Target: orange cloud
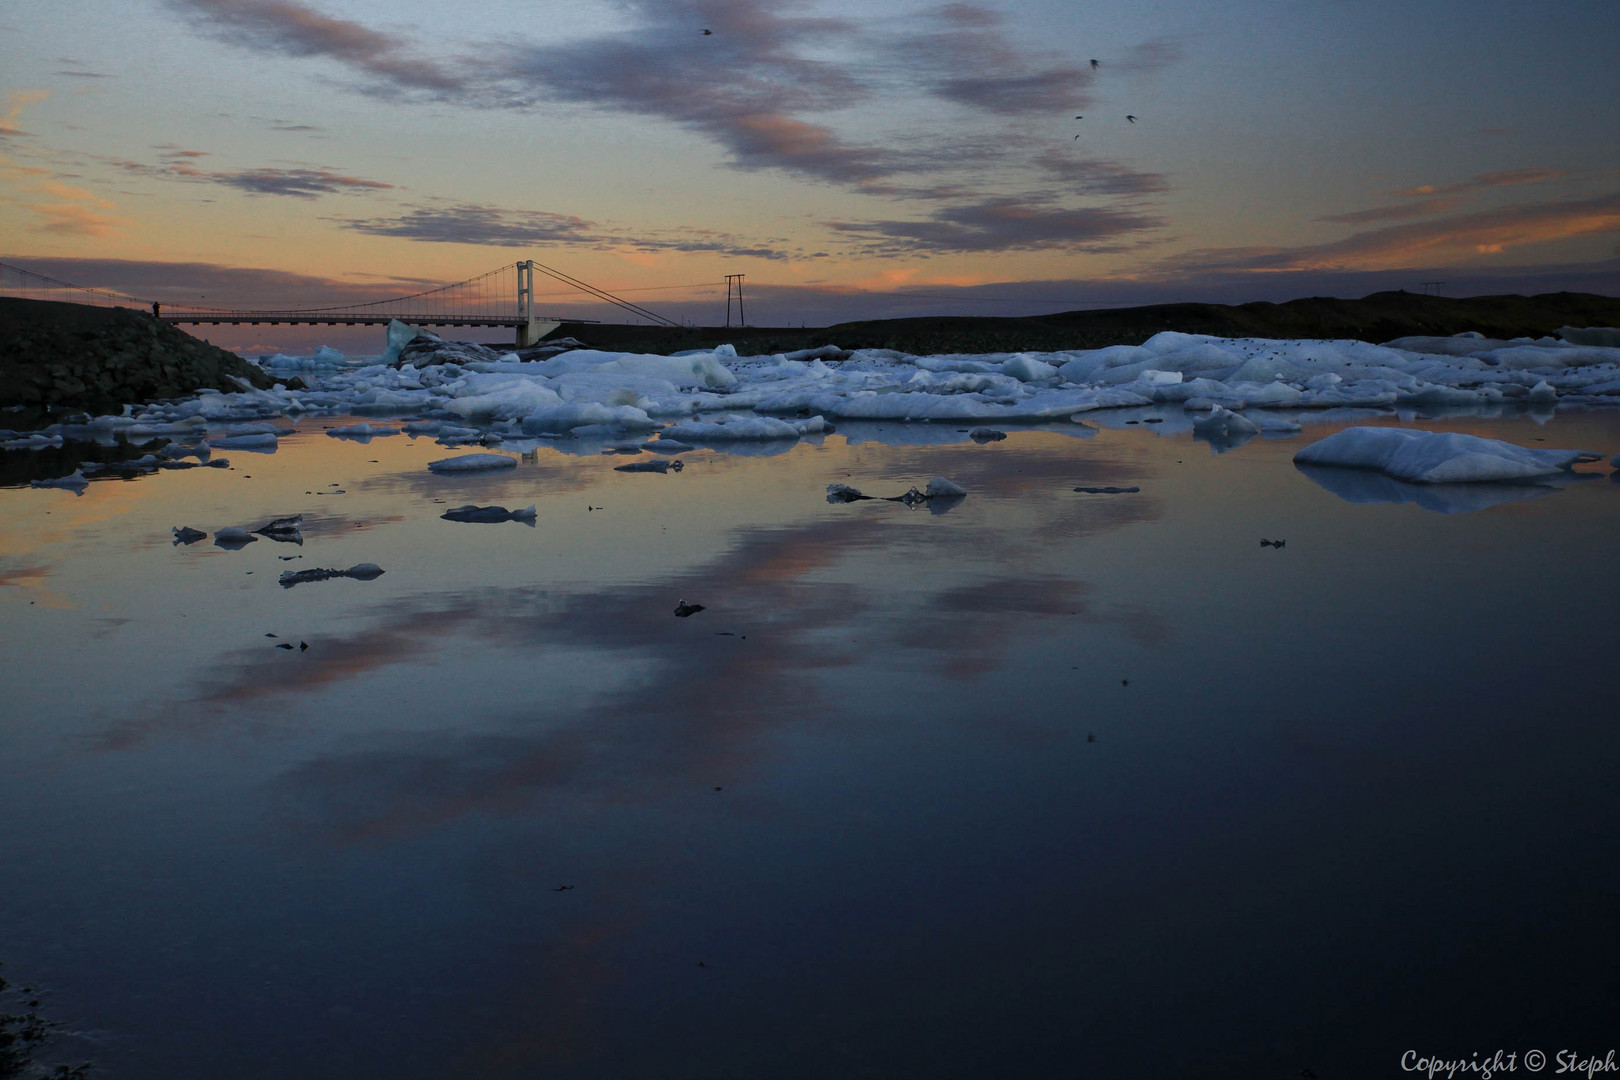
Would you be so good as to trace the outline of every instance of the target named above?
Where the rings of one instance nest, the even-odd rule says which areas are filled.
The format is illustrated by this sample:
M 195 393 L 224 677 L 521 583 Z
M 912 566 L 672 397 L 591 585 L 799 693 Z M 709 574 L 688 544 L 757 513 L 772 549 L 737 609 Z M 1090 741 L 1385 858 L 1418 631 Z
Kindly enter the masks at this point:
M 81 205 L 66 203 L 47 204 L 38 202 L 30 207 L 46 219 L 42 227 L 45 231 L 67 235 L 90 236 L 104 236 L 111 235 L 134 224 L 129 219 L 102 213 Z
M 0 114 L 0 137 L 9 136 L 21 136 L 30 134 L 16 126 L 22 112 L 27 107 L 49 97 L 49 92 L 44 90 L 9 91 L 5 98 L 7 106 L 4 112 Z

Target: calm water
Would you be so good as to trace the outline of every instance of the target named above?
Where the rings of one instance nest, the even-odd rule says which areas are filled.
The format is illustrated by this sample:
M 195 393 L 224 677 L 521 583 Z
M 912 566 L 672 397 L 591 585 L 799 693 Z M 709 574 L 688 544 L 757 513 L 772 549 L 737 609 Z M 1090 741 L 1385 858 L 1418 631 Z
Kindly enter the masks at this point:
M 904 446 L 834 437 L 769 457 L 690 452 L 680 475 L 615 474 L 623 458 L 541 452 L 501 476 L 434 477 L 424 465 L 453 451 L 400 436 L 357 445 L 322 434 L 341 420 L 305 421 L 274 455 L 232 453 L 232 470 L 193 469 L 67 491 L 0 490 L 0 623 L 6 645 L 0 730 L 0 956 L 9 978 L 49 985 L 47 1011 L 87 1034 L 71 1048 L 115 1077 L 1298 1077 L 1401 1076 L 1401 1053 L 1606 1051 L 1620 1044 L 1620 631 L 1620 487 L 1601 465 L 1591 479 L 1466 513 L 1343 497 L 1291 465 L 1292 452 L 1335 426 L 1216 454 L 1183 433 L 1015 431 L 1005 443 Z M 1620 450 L 1620 413 L 1418 424 L 1541 445 Z M 171 545 L 170 526 L 248 526 L 302 511 L 304 544 Z M 879 501 L 828 505 L 828 482 L 890 496 L 935 474 L 971 492 L 946 514 Z M 537 526 L 454 523 L 437 515 L 462 503 L 535 505 Z M 384 577 L 277 586 L 281 571 L 377 562 Z M 1139 485 L 1137 495 L 1077 495 L 1079 485 Z M 707 607 L 689 619 L 671 615 L 680 598 Z

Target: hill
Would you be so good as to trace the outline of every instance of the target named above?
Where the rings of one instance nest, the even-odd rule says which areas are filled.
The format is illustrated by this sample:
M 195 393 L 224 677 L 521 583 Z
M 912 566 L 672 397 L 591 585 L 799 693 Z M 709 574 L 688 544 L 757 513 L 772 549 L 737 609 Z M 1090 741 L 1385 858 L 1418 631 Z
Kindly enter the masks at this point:
M 1620 326 L 1620 298 L 1578 293 L 1451 298 L 1383 291 L 1360 299 L 1308 298 L 1279 303 L 1256 302 L 1239 305 L 1167 304 L 1022 317 L 936 316 L 846 323 L 823 328 L 723 328 L 566 324 L 555 332 L 605 350 L 667 353 L 731 343 L 744 355 L 784 352 L 833 344 L 845 349 L 888 348 L 915 354 L 1069 350 L 1140 344 L 1162 330 L 1223 336 L 1347 339 L 1381 342 L 1404 336 L 1446 336 L 1471 330 L 1493 338 L 1550 336 L 1563 326 Z

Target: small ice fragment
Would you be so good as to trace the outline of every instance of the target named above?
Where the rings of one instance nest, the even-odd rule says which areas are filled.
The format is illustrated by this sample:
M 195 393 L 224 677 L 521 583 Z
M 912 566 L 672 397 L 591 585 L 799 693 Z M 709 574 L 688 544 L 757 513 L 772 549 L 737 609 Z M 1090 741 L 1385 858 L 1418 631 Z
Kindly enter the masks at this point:
M 31 481 L 31 488 L 56 488 L 72 490 L 78 495 L 82 495 L 88 482 L 81 469 L 70 475 L 53 479 L 37 480 Z
M 925 496 L 930 497 L 958 497 L 967 495 L 966 490 L 959 485 L 945 478 L 936 476 L 929 480 L 925 489 Z
M 641 444 L 641 449 L 655 453 L 668 454 L 675 454 L 687 452 L 696 449 L 693 445 L 674 439 L 657 439 Z
M 243 450 L 267 452 L 274 452 L 278 444 L 278 436 L 272 432 L 235 435 L 214 439 L 211 444 L 214 449 Z
M 243 528 L 235 526 L 228 526 L 215 531 L 215 542 L 216 546 L 234 550 L 243 547 L 249 543 L 256 542 L 258 537 Z
M 172 527 L 174 537 L 173 544 L 178 545 L 189 545 L 205 538 L 208 533 L 189 527 Z
M 829 503 L 844 503 L 871 498 L 853 487 L 838 483 L 828 484 L 826 498 Z
M 335 427 L 327 430 L 327 435 L 331 437 L 361 440 L 368 440 L 373 437 L 379 437 L 395 435 L 400 433 L 400 429 L 382 425 L 374 425 L 367 423 L 361 423 L 352 425 Z
M 302 514 L 274 519 L 254 532 L 277 542 L 303 544 L 300 530 Z
M 315 568 L 299 571 L 287 571 L 282 573 L 277 582 L 284 588 L 290 588 L 298 584 L 346 577 L 363 581 L 373 580 L 386 572 L 373 563 L 360 563 L 346 570 Z
M 428 468 L 432 471 L 440 473 L 457 473 L 494 470 L 517 467 L 517 458 L 502 454 L 489 454 L 472 454 L 443 459 L 429 463 Z
M 512 520 L 523 521 L 532 525 L 536 516 L 535 506 L 515 511 L 508 511 L 504 506 L 489 506 L 485 507 L 469 504 L 445 512 L 441 517 L 446 520 L 471 523 L 500 523 Z
M 704 605 L 698 604 L 690 604 L 682 598 L 674 610 L 674 616 L 684 618 L 701 611 L 705 609 Z
M 1072 490 L 1076 492 L 1098 494 L 1114 494 L 1137 493 L 1141 490 L 1139 486 L 1122 487 L 1116 486 L 1103 486 L 1101 487 L 1077 487 Z
M 665 474 L 671 471 L 680 472 L 684 467 L 683 461 L 677 460 L 671 461 L 659 460 L 657 461 L 638 461 L 616 466 L 613 471 L 632 473 L 654 473 Z
M 1007 437 L 1005 432 L 990 427 L 975 427 L 968 432 L 970 439 L 981 444 L 986 442 L 1003 440 Z
M 1556 402 L 1558 398 L 1557 390 L 1544 379 L 1531 388 L 1528 395 L 1528 400 L 1533 403 L 1543 403 Z
M 1216 404 L 1207 418 L 1195 420 L 1193 424 L 1194 435 L 1212 442 L 1230 442 L 1240 440 L 1258 433 L 1260 429 L 1258 425 L 1244 416 Z

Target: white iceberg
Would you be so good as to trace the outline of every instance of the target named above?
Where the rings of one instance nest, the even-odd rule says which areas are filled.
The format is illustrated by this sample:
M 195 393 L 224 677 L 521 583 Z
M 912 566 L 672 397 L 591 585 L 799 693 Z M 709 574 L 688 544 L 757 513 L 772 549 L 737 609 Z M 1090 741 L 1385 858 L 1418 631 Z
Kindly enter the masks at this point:
M 461 473 L 516 468 L 517 458 L 502 454 L 486 454 L 473 454 L 437 460 L 429 463 L 428 468 L 435 473 Z
M 1553 475 L 1570 470 L 1576 463 L 1600 460 L 1600 455 L 1581 450 L 1529 449 L 1506 442 L 1459 433 L 1418 431 L 1391 427 L 1350 427 L 1299 450 L 1292 460 L 1301 464 L 1377 470 L 1393 477 L 1415 483 L 1462 483 L 1523 480 Z

